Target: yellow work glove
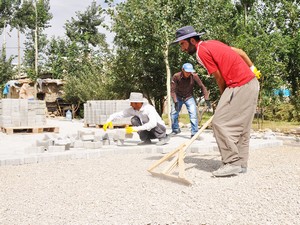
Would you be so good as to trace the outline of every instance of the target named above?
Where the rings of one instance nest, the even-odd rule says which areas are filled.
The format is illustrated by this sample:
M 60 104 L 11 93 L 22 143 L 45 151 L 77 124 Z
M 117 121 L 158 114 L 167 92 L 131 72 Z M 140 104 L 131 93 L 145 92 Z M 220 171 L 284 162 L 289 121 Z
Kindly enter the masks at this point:
M 255 75 L 257 79 L 260 79 L 261 75 L 261 73 L 253 64 L 250 68 Z
M 135 127 L 131 127 L 129 126 L 125 128 L 126 134 L 130 134 L 134 132 L 137 132 L 137 129 Z
M 112 129 L 113 127 L 113 125 L 111 121 L 106 123 L 103 125 L 103 130 L 106 131 L 109 126 L 109 129 Z

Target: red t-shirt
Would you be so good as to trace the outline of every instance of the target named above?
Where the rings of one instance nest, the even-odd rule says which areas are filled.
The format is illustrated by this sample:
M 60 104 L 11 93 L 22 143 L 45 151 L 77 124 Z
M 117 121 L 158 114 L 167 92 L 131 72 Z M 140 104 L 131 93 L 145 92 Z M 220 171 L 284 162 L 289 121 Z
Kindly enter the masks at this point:
M 227 87 L 234 87 L 241 86 L 247 83 L 255 77 L 254 73 L 250 69 L 249 67 L 239 54 L 238 54 L 227 45 L 219 41 L 214 40 L 205 41 L 199 42 L 197 49 L 197 61 L 204 67 L 205 67 L 209 74 L 211 74 L 216 71 L 219 70 L 226 83 Z

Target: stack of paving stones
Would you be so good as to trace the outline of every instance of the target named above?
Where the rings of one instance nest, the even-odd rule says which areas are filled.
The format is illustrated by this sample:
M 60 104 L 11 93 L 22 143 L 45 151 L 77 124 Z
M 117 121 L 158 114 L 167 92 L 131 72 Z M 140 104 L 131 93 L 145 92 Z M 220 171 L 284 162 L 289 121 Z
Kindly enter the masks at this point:
M 0 127 L 11 127 L 40 126 L 46 124 L 46 105 L 45 101 L 38 100 L 16 99 L 0 99 Z
M 90 100 L 92 101 L 87 101 L 84 105 L 84 122 L 85 126 L 95 126 L 97 125 L 102 126 L 106 121 L 111 114 L 121 111 L 131 106 L 128 100 Z M 126 124 L 130 124 L 130 118 L 120 118 L 122 119 L 118 119 L 112 123 L 116 126 L 121 126 Z
M 60 136 L 56 134 L 45 134 L 44 139 L 36 141 L 35 145 L 28 147 L 25 151 L 26 154 L 32 154 L 50 152 L 62 152 L 70 150 L 80 150 L 101 149 L 105 145 L 119 145 L 117 146 L 124 145 L 125 139 L 129 139 L 133 137 L 133 134 L 126 134 L 124 129 L 120 129 L 112 131 L 103 133 L 104 132 L 97 133 L 94 131 L 78 131 L 77 134 L 64 136 Z

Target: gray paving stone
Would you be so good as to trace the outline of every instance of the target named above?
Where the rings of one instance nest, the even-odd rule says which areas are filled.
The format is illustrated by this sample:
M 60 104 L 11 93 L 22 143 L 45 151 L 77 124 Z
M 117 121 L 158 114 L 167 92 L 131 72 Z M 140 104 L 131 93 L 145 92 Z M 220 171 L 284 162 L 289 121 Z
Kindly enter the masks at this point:
M 54 145 L 56 146 L 50 146 L 48 147 L 48 151 L 49 153 L 58 152 L 64 152 L 66 150 L 66 146 L 62 145 L 64 146 L 60 146 Z
M 55 157 L 55 161 L 59 161 L 70 160 L 71 158 L 71 154 L 68 152 L 62 152 L 62 154 L 57 154 Z
M 77 129 L 74 133 L 70 133 L 70 129 L 64 126 L 60 127 L 60 133 L 65 127 L 65 133 L 55 134 L 34 134 L 26 136 L 17 134 L 11 136 L 1 135 L 0 158 L 0 166 L 11 165 L 18 165 L 32 163 L 49 162 L 76 159 L 87 159 L 101 157 L 110 154 L 125 154 L 156 153 L 161 153 L 162 155 L 174 150 L 184 143 L 190 140 L 190 129 L 182 130 L 181 134 L 171 138 L 170 142 L 166 145 L 162 146 L 156 146 L 155 144 L 158 140 L 153 140 L 153 144 L 144 146 L 137 146 L 140 141 L 138 134 L 134 133 L 131 138 L 126 135 L 124 129 L 114 129 L 104 132 L 103 129 L 85 128 L 90 130 L 78 131 Z M 213 133 L 209 130 L 205 130 L 200 136 L 199 140 L 195 140 L 187 151 L 187 154 L 192 153 L 202 153 L 208 151 L 214 151 L 219 152 Z M 263 139 L 262 137 L 250 140 L 250 151 L 261 148 L 278 146 L 283 145 L 283 140 L 275 139 Z M 53 140 L 61 140 L 61 142 L 71 142 L 69 150 L 66 150 L 66 146 L 52 145 Z M 64 147 L 64 151 L 44 152 L 44 148 L 48 148 L 51 146 L 60 150 Z M 87 138 L 89 141 L 83 141 L 79 138 L 83 135 L 90 135 L 94 137 L 91 141 L 91 137 Z M 79 123 L 77 124 L 73 121 L 70 125 L 82 128 L 83 124 Z M 118 132 L 118 141 L 114 142 L 113 137 Z M 35 145 L 37 140 L 40 141 L 40 146 Z M 2 142 L 10 148 L 3 148 Z M 121 144 L 119 139 L 125 141 Z M 166 133 L 171 133 L 170 128 Z M 20 145 L 20 143 L 26 143 L 26 145 Z M 16 138 L 20 141 L 15 141 Z
M 24 153 L 27 154 L 33 154 L 44 153 L 45 151 L 45 147 L 43 146 L 28 146 L 30 147 L 26 147 L 24 150 Z
M 86 159 L 87 158 L 87 154 L 86 151 L 80 151 L 76 152 L 73 152 L 71 155 L 71 159 Z
M 24 159 L 24 164 L 28 164 L 37 163 L 38 161 L 38 157 L 36 156 L 25 156 Z
M 89 150 L 87 153 L 87 159 L 89 159 L 98 158 L 102 156 L 101 151 L 99 150 Z
M 55 154 L 51 155 L 50 154 L 52 153 L 44 153 L 46 154 L 42 154 L 38 156 L 38 163 L 50 162 L 54 162 L 55 160 L 55 156 L 56 156 Z
M 24 159 L 22 158 L 9 158 L 11 159 L 6 159 L 5 161 L 5 165 L 20 165 L 24 164 Z
M 84 142 L 80 140 L 76 140 L 74 143 L 74 148 L 84 148 Z

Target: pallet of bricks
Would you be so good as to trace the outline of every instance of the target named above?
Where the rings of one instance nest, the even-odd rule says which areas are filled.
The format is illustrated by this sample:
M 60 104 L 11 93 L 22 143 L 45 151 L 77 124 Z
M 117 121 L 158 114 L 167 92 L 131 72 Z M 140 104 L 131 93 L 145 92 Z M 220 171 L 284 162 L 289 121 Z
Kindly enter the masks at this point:
M 92 126 L 99 128 L 103 127 L 104 124 L 111 114 L 118 112 L 130 107 L 130 104 L 128 100 L 90 100 L 92 101 L 87 101 L 84 105 L 84 123 L 85 127 L 94 127 Z M 131 125 L 130 118 L 122 118 L 114 121 L 113 122 L 114 127 L 125 127 L 125 125 Z
M 59 127 L 46 126 L 46 105 L 45 101 L 38 100 L 18 99 L 0 99 L 0 123 L 1 131 L 7 134 L 20 133 L 20 132 L 33 133 L 40 133 L 45 131 L 48 132 L 59 132 Z

